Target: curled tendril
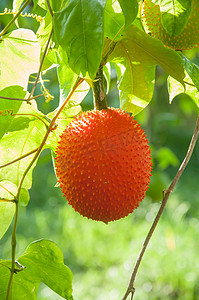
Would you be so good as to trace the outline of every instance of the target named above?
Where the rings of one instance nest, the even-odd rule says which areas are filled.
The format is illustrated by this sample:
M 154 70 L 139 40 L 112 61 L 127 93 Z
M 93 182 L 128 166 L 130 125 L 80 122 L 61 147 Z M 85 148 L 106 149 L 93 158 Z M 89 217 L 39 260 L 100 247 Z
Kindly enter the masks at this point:
M 1 109 L 0 114 L 0 116 L 5 116 L 9 115 L 13 116 L 14 114 L 13 115 L 13 110 L 11 109 L 9 110 L 2 111 Z
M 36 14 L 30 13 L 25 12 L 27 13 L 22 14 L 24 13 L 21 13 L 20 16 L 23 17 L 27 17 L 36 19 L 37 22 L 41 23 L 43 20 L 45 18 Z M 15 11 L 11 9 L 5 8 L 3 13 L 0 13 L 0 15 L 14 15 L 19 12 L 17 11 Z

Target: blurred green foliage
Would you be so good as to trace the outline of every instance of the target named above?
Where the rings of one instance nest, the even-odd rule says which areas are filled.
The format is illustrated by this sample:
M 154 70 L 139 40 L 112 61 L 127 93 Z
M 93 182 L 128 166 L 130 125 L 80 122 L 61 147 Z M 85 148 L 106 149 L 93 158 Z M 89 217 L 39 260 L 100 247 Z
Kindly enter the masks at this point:
M 56 187 L 56 178 L 51 160 L 51 154 L 47 149 L 43 152 L 33 173 L 33 185 L 30 191 L 30 204 L 26 207 L 20 207 L 19 221 L 17 228 L 17 256 L 23 253 L 30 242 L 42 238 L 50 239 L 59 245 L 64 254 L 65 262 L 71 269 L 74 275 L 74 298 L 90 300 L 109 300 L 120 299 L 124 293 L 128 283 L 132 269 L 145 237 L 159 207 L 162 196 L 162 190 L 168 186 L 175 174 L 180 163 L 184 157 L 192 134 L 197 114 L 197 108 L 188 96 L 181 94 L 169 104 L 166 82 L 166 75 L 161 69 L 157 67 L 156 78 L 156 85 L 152 101 L 148 107 L 135 117 L 146 131 L 152 151 L 153 161 L 153 175 L 147 196 L 136 211 L 124 219 L 106 225 L 83 218 L 70 207 L 62 196 L 60 189 Z M 146 300 L 175 300 L 197 300 L 199 293 L 199 258 L 198 254 L 199 244 L 197 237 L 199 233 L 199 192 L 198 188 L 199 148 L 199 143 L 197 143 L 193 156 L 169 201 L 141 265 L 135 284 L 136 290 L 135 299 Z M 53 68 L 45 74 L 45 86 L 54 97 L 49 108 L 44 99 L 37 104 L 42 112 L 47 113 L 57 106 L 59 97 L 57 75 Z M 109 106 L 119 107 L 119 97 L 116 87 L 117 81 L 116 74 L 113 67 L 110 89 L 107 98 Z M 5 259 L 10 259 L 11 227 L 0 242 L 0 258 Z M 62 299 L 42 284 L 38 298 L 39 300 Z M 82 104 L 83 110 L 92 109 L 92 94 L 90 91 Z M 196 63 L 199 63 L 199 49 L 189 52 L 185 54 Z M 35 28 L 36 20 L 21 18 L 19 22 L 26 22 L 26 27 Z M 11 8 L 12 1 L 0 0 L 0 13 L 6 7 Z M 0 16 L 0 25 L 2 29 L 11 18 L 10 16 Z M 39 87 L 37 93 L 40 93 Z

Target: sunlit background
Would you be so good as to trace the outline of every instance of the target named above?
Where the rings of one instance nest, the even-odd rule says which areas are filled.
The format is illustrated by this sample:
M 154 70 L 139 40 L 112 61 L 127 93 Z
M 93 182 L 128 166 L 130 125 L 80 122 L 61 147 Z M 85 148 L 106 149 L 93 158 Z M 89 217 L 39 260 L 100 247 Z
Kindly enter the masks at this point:
M 145 237 L 159 208 L 163 189 L 168 187 L 186 153 L 193 132 L 197 114 L 197 107 L 189 97 L 183 94 L 177 97 L 169 105 L 167 86 L 167 77 L 163 70 L 158 67 L 156 74 L 156 85 L 153 97 L 149 106 L 136 117 L 146 131 L 151 146 L 153 161 L 153 174 L 150 187 L 146 197 L 134 213 L 125 218 L 107 225 L 84 218 L 73 210 L 62 196 L 60 189 L 56 186 L 56 178 L 51 160 L 51 153 L 47 150 L 43 151 L 33 174 L 33 185 L 30 191 L 30 201 L 28 206 L 20 208 L 19 219 L 17 229 L 17 256 L 20 256 L 31 242 L 43 238 L 54 241 L 63 251 L 65 264 L 71 268 L 74 276 L 74 298 L 88 300 L 108 300 L 121 299 L 127 287 L 131 272 Z M 140 300 L 165 300 L 169 299 L 190 300 L 199 300 L 199 191 L 198 187 L 199 177 L 199 143 L 197 143 L 194 153 L 190 162 L 169 200 L 165 210 L 147 250 L 138 273 L 135 285 L 136 290 L 135 299 Z M 46 114 L 56 108 L 59 98 L 59 89 L 56 69 L 52 69 L 43 76 L 46 88 L 54 98 L 50 103 L 46 103 L 44 98 L 38 101 L 38 108 Z M 112 77 L 107 97 L 109 106 L 119 107 L 119 98 L 117 88 L 117 79 L 113 64 L 111 65 Z M 0 258 L 5 259 L 10 259 L 12 226 L 0 242 Z M 38 300 L 52 300 L 64 299 L 57 295 L 46 286 L 40 285 Z M 39 25 L 34 19 L 20 17 L 19 25 L 36 30 Z M 91 91 L 81 105 L 84 110 L 93 109 Z M 199 49 L 185 53 L 189 58 L 199 64 Z M 0 15 L 0 30 L 6 25 L 12 17 L 8 15 Z M 12 1 L 0 0 L 0 13 L 4 11 L 4 7 L 12 8 Z M 36 93 L 42 92 L 39 84 Z M 43 14 L 41 10 L 36 13 Z M 34 80 L 34 76 L 30 80 Z

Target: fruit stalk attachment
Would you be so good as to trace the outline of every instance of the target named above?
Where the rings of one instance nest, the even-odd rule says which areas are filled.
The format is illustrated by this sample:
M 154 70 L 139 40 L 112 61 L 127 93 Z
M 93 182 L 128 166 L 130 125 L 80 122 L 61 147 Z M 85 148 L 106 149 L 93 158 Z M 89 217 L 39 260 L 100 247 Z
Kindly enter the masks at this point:
M 94 105 L 94 110 L 100 110 L 109 108 L 107 106 L 107 104 L 104 89 L 103 69 L 103 65 L 101 63 L 100 66 L 96 74 L 96 76 L 93 82 L 93 87 Z

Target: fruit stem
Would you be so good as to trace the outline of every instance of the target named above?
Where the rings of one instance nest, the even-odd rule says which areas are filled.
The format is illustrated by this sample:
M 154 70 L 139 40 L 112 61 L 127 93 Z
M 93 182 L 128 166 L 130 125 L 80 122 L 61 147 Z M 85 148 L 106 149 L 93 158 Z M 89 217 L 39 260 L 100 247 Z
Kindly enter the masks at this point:
M 107 104 L 104 89 L 103 71 L 103 65 L 101 64 L 96 74 L 96 76 L 93 82 L 93 87 L 94 105 L 94 110 L 100 110 L 109 108 L 107 106 Z

